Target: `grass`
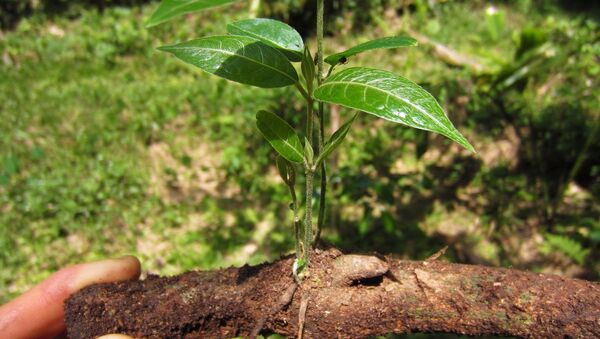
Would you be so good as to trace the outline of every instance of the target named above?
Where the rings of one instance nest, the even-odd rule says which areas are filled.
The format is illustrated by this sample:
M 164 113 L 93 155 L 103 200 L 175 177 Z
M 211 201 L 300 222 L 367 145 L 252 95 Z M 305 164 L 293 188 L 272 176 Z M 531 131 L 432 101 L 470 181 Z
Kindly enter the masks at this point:
M 216 130 L 251 123 L 253 104 L 247 105 L 249 110 L 239 109 L 248 101 L 265 104 L 278 92 L 265 93 L 254 90 L 240 91 L 240 86 L 225 86 L 224 82 L 180 66 L 173 60 L 153 50 L 160 43 L 142 27 L 149 10 L 116 8 L 101 15 L 93 11 L 85 12 L 79 20 L 46 21 L 36 18 L 21 23 L 17 31 L 8 33 L 1 43 L 3 52 L 10 56 L 11 62 L 3 65 L 0 89 L 2 110 L 0 147 L 2 154 L 1 218 L 0 257 L 3 269 L 0 278 L 0 290 L 9 292 L 2 295 L 4 301 L 60 267 L 73 262 L 131 253 L 141 255 L 148 270 L 169 273 L 201 266 L 208 267 L 231 263 L 223 259 L 212 247 L 231 252 L 250 238 L 250 231 L 242 227 L 220 232 L 222 244 L 212 244 L 213 236 L 206 236 L 225 215 L 216 204 L 203 195 L 171 202 L 154 187 L 153 176 L 161 179 L 156 184 L 169 188 L 168 178 L 179 175 L 172 167 L 202 167 L 205 158 L 216 158 L 219 146 L 212 142 L 223 134 Z M 177 231 L 194 212 L 207 226 L 193 232 Z M 208 145 L 206 153 L 190 158 L 178 144 L 183 137 L 189 145 Z M 236 140 L 222 150 L 231 158 L 239 157 L 245 140 Z M 229 123 L 212 112 L 217 110 L 239 116 Z M 148 154 L 149 145 L 158 145 L 166 150 L 162 153 Z M 154 258 L 157 249 L 166 244 L 168 248 L 161 252 L 162 258 Z M 172 26 L 167 32 L 170 36 L 178 34 Z M 230 146 L 240 150 L 233 153 Z M 238 136 L 253 132 L 249 130 Z
M 186 66 L 154 49 L 161 44 L 224 31 L 222 23 L 246 17 L 242 6 L 202 14 L 147 30 L 143 24 L 155 5 L 128 8 L 112 7 L 102 13 L 85 9 L 76 19 L 32 17 L 21 22 L 14 31 L 2 33 L 0 41 L 0 239 L 0 303 L 11 299 L 61 267 L 78 262 L 128 254 L 139 255 L 147 272 L 173 274 L 196 268 L 210 268 L 269 260 L 293 249 L 286 192 L 272 166 L 274 155 L 253 127 L 255 112 L 263 107 L 285 112 L 296 124 L 302 108 L 291 89 L 265 90 L 248 88 L 212 77 Z M 501 253 L 506 257 L 499 264 L 518 266 L 521 257 L 499 239 L 510 235 L 509 223 L 521 230 L 541 223 L 530 203 L 537 198 L 527 184 L 526 175 L 515 168 L 498 172 L 498 160 L 482 150 L 479 158 L 467 155 L 441 138 L 385 123 L 363 115 L 338 154 L 337 172 L 332 175 L 334 204 L 325 238 L 346 249 L 377 250 L 417 258 L 431 254 L 448 242 L 461 244 L 460 233 L 475 233 L 464 241 L 479 241 L 480 260 Z M 515 49 L 511 34 L 529 21 L 542 22 L 544 16 L 520 11 L 519 6 L 504 7 L 506 24 L 492 40 L 488 23 L 480 19 L 486 5 L 454 3 L 439 6 L 436 14 L 410 14 L 400 26 L 397 18 L 381 21 L 375 30 L 340 37 L 344 46 L 411 27 L 491 66 L 510 57 Z M 464 69 L 447 66 L 424 48 L 383 51 L 356 57 L 353 64 L 384 68 L 411 78 L 434 92 L 470 139 L 483 148 L 505 136 L 487 135 L 468 114 L 486 114 L 485 109 L 457 103 L 457 98 L 470 96 L 480 80 Z M 582 253 L 596 245 L 598 223 L 590 222 L 598 213 L 597 202 L 586 187 L 569 216 L 571 226 L 588 219 L 581 227 L 564 227 L 564 233 L 582 243 Z M 451 230 L 460 237 L 453 238 L 441 228 L 449 216 L 462 221 L 459 211 L 466 209 L 479 217 L 476 232 L 459 228 Z M 475 261 L 457 248 L 450 256 L 463 261 Z M 568 24 L 572 18 L 559 12 L 555 20 Z M 343 48 L 329 37 L 330 53 Z M 585 267 L 585 259 L 578 255 L 575 265 Z M 590 207 L 582 211 L 575 207 L 583 204 Z M 341 109 L 341 119 L 350 116 Z

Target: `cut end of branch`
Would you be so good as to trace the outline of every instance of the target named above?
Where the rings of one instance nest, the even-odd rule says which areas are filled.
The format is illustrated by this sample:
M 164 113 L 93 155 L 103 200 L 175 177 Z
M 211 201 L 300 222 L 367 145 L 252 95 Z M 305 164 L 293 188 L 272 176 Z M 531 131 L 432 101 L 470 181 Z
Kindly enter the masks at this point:
M 334 284 L 338 286 L 349 286 L 362 280 L 380 277 L 386 274 L 389 270 L 389 265 L 384 261 L 374 256 L 360 255 L 342 255 L 335 259 L 334 266 L 332 273 Z

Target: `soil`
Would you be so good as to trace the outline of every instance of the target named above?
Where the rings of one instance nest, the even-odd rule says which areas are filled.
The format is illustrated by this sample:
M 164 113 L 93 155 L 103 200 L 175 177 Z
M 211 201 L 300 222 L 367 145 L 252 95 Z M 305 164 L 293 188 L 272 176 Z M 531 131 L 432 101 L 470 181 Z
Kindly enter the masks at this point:
M 443 332 L 469 334 L 495 334 L 525 337 L 556 337 L 585 338 L 600 337 L 600 284 L 550 275 L 544 275 L 512 270 L 445 263 L 434 259 L 423 261 L 401 261 L 389 257 L 358 255 L 342 255 L 337 249 L 316 252 L 312 257 L 310 274 L 297 288 L 291 273 L 293 258 L 288 256 L 273 263 L 212 271 L 189 272 L 178 276 L 165 278 L 150 276 L 146 280 L 96 285 L 85 288 L 66 301 L 65 310 L 69 338 L 88 338 L 110 333 L 121 333 L 141 338 L 218 338 L 247 337 L 260 331 L 264 334 L 276 333 L 295 338 L 301 326 L 303 338 L 359 338 L 390 333 L 427 332 Z

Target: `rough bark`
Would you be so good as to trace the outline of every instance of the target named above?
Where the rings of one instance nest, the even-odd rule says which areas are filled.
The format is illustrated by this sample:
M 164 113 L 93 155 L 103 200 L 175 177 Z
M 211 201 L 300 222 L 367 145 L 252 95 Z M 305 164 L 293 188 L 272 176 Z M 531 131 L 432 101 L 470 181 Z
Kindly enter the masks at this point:
M 191 272 L 168 278 L 150 277 L 143 281 L 98 285 L 85 288 L 65 302 L 69 338 L 88 338 L 107 333 L 125 333 L 136 337 L 185 338 L 227 338 L 249 335 L 262 320 L 263 333 L 275 332 L 291 337 L 297 336 L 301 300 L 309 300 L 302 326 L 304 338 L 359 338 L 386 333 L 429 332 L 448 332 L 474 335 L 494 334 L 524 337 L 581 338 L 600 337 L 600 284 L 550 275 L 538 274 L 506 269 L 454 264 L 438 261 L 403 261 L 386 257 L 343 255 L 334 249 L 314 254 L 310 274 L 297 289 L 288 303 L 282 298 L 294 283 L 291 272 L 293 258 L 287 257 L 270 264 L 203 272 Z

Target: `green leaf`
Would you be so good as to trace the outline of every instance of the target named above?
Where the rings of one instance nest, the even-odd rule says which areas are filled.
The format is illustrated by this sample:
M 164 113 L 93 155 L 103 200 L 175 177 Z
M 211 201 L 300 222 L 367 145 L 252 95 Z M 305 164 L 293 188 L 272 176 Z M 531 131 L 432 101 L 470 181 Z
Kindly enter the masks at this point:
M 277 115 L 268 111 L 260 110 L 256 116 L 258 129 L 265 138 L 280 155 L 289 161 L 299 163 L 303 163 L 303 158 L 302 145 L 298 136 L 290 125 Z
M 305 137 L 304 151 L 304 155 L 307 163 L 309 164 L 307 165 L 311 165 L 313 164 L 314 156 L 314 151 L 312 146 L 311 143 L 308 138 Z
M 283 52 L 290 61 L 298 62 L 302 59 L 304 44 L 300 34 L 290 26 L 280 21 L 271 19 L 259 18 L 243 20 L 233 23 L 227 25 L 227 30 L 230 34 L 246 36 L 254 38 L 270 46 L 278 49 Z
M 306 82 L 308 93 L 312 93 L 314 84 L 315 76 L 316 70 L 315 72 L 315 67 L 314 60 L 308 46 L 306 46 L 303 55 L 301 65 L 301 70 L 304 78 Z
M 258 87 L 269 88 L 282 87 L 294 84 L 298 81 L 298 76 L 293 66 L 281 52 L 255 39 L 242 36 L 213 36 L 167 46 L 161 46 L 159 50 L 172 53 L 181 60 L 196 66 L 208 72 L 230 80 Z
M 147 22 L 147 27 L 151 27 L 169 20 L 174 17 L 192 12 L 227 4 L 237 1 L 238 0 L 163 0 Z
M 358 115 L 358 112 L 348 121 L 341 126 L 331 137 L 325 144 L 322 151 L 319 155 L 316 162 L 316 166 L 319 166 L 321 162 L 339 146 L 346 136 L 352 124 Z
M 289 186 L 294 186 L 295 184 L 295 170 L 291 162 L 290 162 L 281 156 L 278 156 L 276 160 L 276 164 L 280 175 L 284 182 Z
M 448 119 L 443 110 L 432 95 L 410 80 L 386 71 L 359 67 L 346 69 L 331 76 L 314 92 L 314 97 L 318 100 L 341 105 L 360 110 L 390 121 L 416 128 L 439 133 L 458 143 L 470 151 L 474 152 L 473 148 Z
M 363 52 L 376 49 L 387 49 L 410 46 L 415 46 L 418 44 L 416 40 L 410 37 L 386 37 L 366 42 L 353 47 L 343 52 L 334 54 L 329 56 L 325 58 L 325 62 L 331 65 L 335 65 L 350 57 Z

